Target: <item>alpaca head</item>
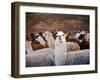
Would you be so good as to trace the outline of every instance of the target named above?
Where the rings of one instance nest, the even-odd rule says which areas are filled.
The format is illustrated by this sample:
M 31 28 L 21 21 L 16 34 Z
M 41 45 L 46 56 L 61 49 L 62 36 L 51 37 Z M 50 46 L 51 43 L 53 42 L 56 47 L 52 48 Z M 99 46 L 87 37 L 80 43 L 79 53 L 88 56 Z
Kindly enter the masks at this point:
M 39 42 L 43 40 L 43 38 L 39 36 L 36 38 L 37 39 L 35 40 Z
M 66 36 L 62 31 L 59 31 L 56 35 L 56 40 L 59 44 L 60 43 L 66 42 L 66 38 L 65 40 Z
M 43 37 L 47 38 L 46 39 L 46 40 L 53 35 L 52 34 L 52 33 L 48 31 L 47 31 L 43 33 Z
M 36 38 L 36 42 L 37 41 L 44 46 L 45 46 L 46 42 L 44 40 L 41 36 L 39 36 Z
M 55 47 L 55 41 L 53 37 L 53 34 L 51 32 L 47 31 L 43 33 L 43 36 L 47 42 L 47 43 L 49 47 L 50 48 L 54 49 Z

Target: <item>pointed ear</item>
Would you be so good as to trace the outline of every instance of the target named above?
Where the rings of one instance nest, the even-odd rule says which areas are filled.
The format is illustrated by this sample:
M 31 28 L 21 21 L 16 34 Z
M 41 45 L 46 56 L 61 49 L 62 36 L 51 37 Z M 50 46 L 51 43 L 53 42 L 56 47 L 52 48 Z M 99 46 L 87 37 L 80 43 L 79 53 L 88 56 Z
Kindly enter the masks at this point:
M 42 33 L 43 37 L 45 37 L 45 33 Z
M 68 35 L 68 31 L 66 34 L 65 32 L 65 37 L 69 36 Z

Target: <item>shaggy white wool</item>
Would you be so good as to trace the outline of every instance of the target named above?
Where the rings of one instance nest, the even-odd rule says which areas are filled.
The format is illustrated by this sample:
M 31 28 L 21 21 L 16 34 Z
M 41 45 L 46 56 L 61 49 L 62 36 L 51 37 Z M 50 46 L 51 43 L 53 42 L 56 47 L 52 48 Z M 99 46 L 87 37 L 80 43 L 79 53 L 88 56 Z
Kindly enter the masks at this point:
M 57 36 L 55 42 L 55 64 L 56 66 L 63 65 L 65 64 L 66 58 L 67 49 L 65 37 L 64 33 L 61 31 L 59 31 L 56 36 Z
M 26 57 L 26 66 L 28 67 L 41 66 L 50 66 L 54 64 L 54 50 L 49 48 L 45 48 L 43 49 L 42 49 L 34 51 L 34 54 L 27 54 Z
M 47 45 L 46 44 L 46 43 L 42 37 L 40 36 L 36 38 L 36 42 L 37 41 L 43 46 Z
M 49 48 L 54 49 L 55 47 L 55 41 L 51 32 L 47 31 L 43 33 L 43 35 L 47 41 L 47 43 L 49 47 Z

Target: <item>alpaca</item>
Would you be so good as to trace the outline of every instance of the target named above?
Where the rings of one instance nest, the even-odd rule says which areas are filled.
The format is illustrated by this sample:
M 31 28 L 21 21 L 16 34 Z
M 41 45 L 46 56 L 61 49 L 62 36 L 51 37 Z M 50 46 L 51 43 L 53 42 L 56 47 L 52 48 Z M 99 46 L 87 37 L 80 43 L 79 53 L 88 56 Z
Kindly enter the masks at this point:
M 41 44 L 40 43 L 40 42 L 35 39 L 40 36 L 39 35 L 38 33 L 31 33 L 30 37 L 31 35 L 31 39 L 32 43 L 31 44 L 32 48 L 34 51 L 40 49 L 44 48 L 45 47 Z
M 43 66 L 54 66 L 54 50 L 50 48 L 46 48 L 37 50 L 35 51 L 32 50 L 31 41 L 27 41 L 26 44 L 26 52 L 27 50 L 26 59 L 26 67 L 30 67 Z
M 67 51 L 73 51 L 80 50 L 80 45 L 79 47 L 80 42 L 81 41 L 77 39 L 73 32 L 71 33 L 72 32 L 68 33 L 67 33 L 66 37 L 67 45 Z
M 67 45 L 67 52 L 80 50 L 80 47 L 77 43 L 73 42 L 68 42 L 66 43 Z
M 55 47 L 55 41 L 51 32 L 47 31 L 43 33 L 43 35 L 47 41 L 49 48 L 54 49 Z
M 73 64 L 71 65 L 78 64 L 89 64 L 89 50 L 83 50 L 77 51 L 67 52 L 66 48 L 68 47 L 66 44 L 65 36 L 63 32 L 61 31 L 59 31 L 56 36 L 57 36 L 55 42 L 55 54 L 54 52 L 55 56 L 55 64 L 56 66 L 63 65 L 68 65 Z
M 36 67 L 43 66 L 54 66 L 54 50 L 49 48 L 45 48 L 43 49 L 37 50 L 32 53 L 34 54 L 27 54 L 26 57 L 26 67 L 34 67 L 38 66 Z
M 33 53 L 33 50 L 31 44 L 32 42 L 27 40 L 25 43 L 26 47 L 26 51 L 28 55 L 29 54 Z
M 90 34 L 88 33 L 83 33 L 85 34 L 81 34 L 79 38 L 80 42 L 79 45 L 81 50 L 84 49 L 89 49 L 90 44 L 89 46 L 90 36 Z
M 45 48 L 39 43 L 32 43 L 31 45 L 33 50 L 35 51 L 36 50 Z
M 85 64 L 89 64 L 90 63 L 89 59 L 90 61 L 89 54 L 90 53 L 89 49 L 84 49 L 86 50 L 74 51 L 66 53 L 66 60 L 65 65 L 74 65 Z
M 90 33 L 87 33 L 87 35 L 86 33 L 84 37 L 86 41 L 90 41 Z
M 55 35 L 57 36 L 55 42 L 55 54 L 54 52 L 55 56 L 55 64 L 56 66 L 63 65 L 65 64 L 66 58 L 67 49 L 65 37 L 64 33 L 61 31 L 60 31 Z
M 26 50 L 27 50 L 27 54 L 26 54 L 26 67 L 35 67 L 35 66 L 53 66 L 54 65 L 54 50 L 50 48 L 43 48 L 43 49 L 35 50 L 34 51 L 32 50 L 32 46 L 33 46 L 34 48 L 39 48 L 39 45 L 38 45 L 37 44 L 35 45 L 34 43 L 33 45 L 31 44 L 31 41 L 27 42 L 28 44 L 25 45 L 29 45 L 26 47 Z M 40 46 L 40 47 L 42 47 Z M 31 45 L 32 45 L 32 46 Z
M 45 47 L 46 43 L 41 36 L 40 36 L 36 38 L 36 42 L 37 41 L 42 45 Z
M 26 56 L 26 67 L 32 67 L 47 66 L 53 66 L 66 65 L 70 65 L 85 64 L 89 64 L 89 50 L 84 50 L 76 51 L 68 52 L 66 48 L 69 46 L 66 46 L 66 42 L 64 33 L 60 31 L 59 31 L 56 36 L 57 36 L 55 42 L 55 49 L 47 48 L 42 49 L 38 50 L 32 52 L 32 54 L 28 53 Z M 29 48 L 28 46 L 27 48 Z

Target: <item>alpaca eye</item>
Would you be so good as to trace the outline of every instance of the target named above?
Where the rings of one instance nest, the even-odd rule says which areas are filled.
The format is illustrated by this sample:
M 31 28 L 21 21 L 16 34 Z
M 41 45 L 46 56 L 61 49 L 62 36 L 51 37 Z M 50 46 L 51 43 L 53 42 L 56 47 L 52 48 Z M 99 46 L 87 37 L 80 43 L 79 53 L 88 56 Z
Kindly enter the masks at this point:
M 64 34 L 63 35 L 64 37 Z

